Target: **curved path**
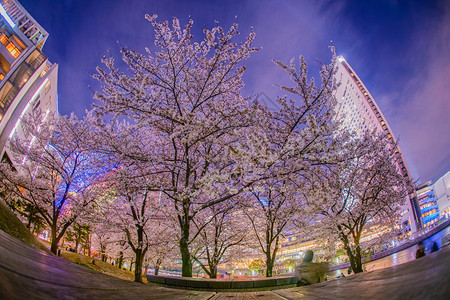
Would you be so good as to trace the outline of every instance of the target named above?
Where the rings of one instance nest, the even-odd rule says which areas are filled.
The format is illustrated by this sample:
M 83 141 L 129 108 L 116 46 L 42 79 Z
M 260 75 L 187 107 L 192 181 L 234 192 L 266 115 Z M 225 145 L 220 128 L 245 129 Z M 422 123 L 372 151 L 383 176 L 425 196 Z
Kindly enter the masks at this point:
M 36 249 L 13 238 L 0 230 L 0 299 L 121 299 L 207 299 L 213 296 L 215 292 L 207 292 L 189 291 L 159 287 L 155 287 L 123 280 L 100 273 L 78 265 L 64 259 Z
M 13 238 L 0 230 L 0 299 L 212 299 L 342 299 L 450 299 L 450 247 L 445 247 L 439 251 L 420 259 L 397 266 L 385 269 L 363 273 L 337 280 L 310 286 L 280 290 L 260 292 L 230 293 L 222 293 L 164 288 L 145 285 L 122 280 L 93 271 L 60 258 L 36 249 Z

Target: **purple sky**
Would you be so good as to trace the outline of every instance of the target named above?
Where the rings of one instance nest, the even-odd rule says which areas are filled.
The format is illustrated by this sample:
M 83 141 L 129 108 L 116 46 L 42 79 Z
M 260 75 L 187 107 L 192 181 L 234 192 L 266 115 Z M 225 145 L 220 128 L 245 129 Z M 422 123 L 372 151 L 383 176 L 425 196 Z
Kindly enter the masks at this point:
M 325 63 L 329 61 L 330 55 L 328 48 L 332 40 L 338 53 L 344 56 L 366 85 L 382 110 L 396 136 L 400 139 L 400 144 L 413 177 L 421 182 L 429 180 L 435 181 L 450 169 L 450 1 L 395 1 L 263 1 L 164 0 L 18 0 L 51 35 L 43 49 L 51 61 L 59 64 L 59 111 L 64 114 L 74 112 L 81 116 L 85 108 L 91 109 L 92 89 L 97 89 L 97 84 L 90 76 L 108 50 L 117 57 L 119 45 L 123 45 L 143 51 L 144 47 L 153 45 L 153 32 L 151 26 L 144 18 L 145 13 L 157 13 L 161 21 L 177 16 L 184 25 L 190 16 L 194 21 L 194 35 L 200 39 L 204 27 L 212 28 L 216 19 L 224 27 L 228 27 L 234 22 L 238 22 L 243 36 L 253 27 L 257 36 L 255 46 L 263 48 L 247 61 L 247 71 L 244 78 L 246 85 L 245 95 L 264 93 L 270 100 L 284 94 L 273 84 L 286 83 L 287 76 L 270 61 L 276 58 L 285 62 L 302 54 L 312 66 L 319 66 L 315 59 Z

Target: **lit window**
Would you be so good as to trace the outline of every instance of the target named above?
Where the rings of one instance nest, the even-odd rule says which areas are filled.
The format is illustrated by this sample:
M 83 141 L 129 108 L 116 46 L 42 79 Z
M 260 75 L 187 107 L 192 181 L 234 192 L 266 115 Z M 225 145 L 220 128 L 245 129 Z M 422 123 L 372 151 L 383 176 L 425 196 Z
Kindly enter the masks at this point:
M 7 36 L 4 34 L 3 33 L 0 37 L 0 42 L 5 45 L 9 40 Z
M 0 80 L 3 80 L 4 76 L 4 74 L 0 73 Z
M 45 93 L 46 95 L 49 91 L 51 87 L 50 83 L 50 79 L 45 85 Z
M 14 58 L 16 58 L 20 55 L 21 51 L 19 49 L 14 43 L 10 42 L 6 45 L 6 48 Z

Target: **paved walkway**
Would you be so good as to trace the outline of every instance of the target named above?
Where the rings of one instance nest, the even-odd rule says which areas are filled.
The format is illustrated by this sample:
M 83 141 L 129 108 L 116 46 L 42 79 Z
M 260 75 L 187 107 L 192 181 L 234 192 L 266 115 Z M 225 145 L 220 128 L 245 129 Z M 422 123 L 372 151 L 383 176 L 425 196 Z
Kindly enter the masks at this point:
M 383 252 L 377 253 L 371 256 L 371 261 L 366 265 L 369 270 L 383 268 L 402 263 L 415 259 L 415 252 L 417 248 L 417 243 L 429 239 L 434 239 L 438 240 L 438 244 L 441 245 L 441 239 L 444 235 L 449 234 L 450 224 L 450 219 L 448 219 L 426 232 L 422 232 L 421 235 L 411 240 L 406 241 L 402 244 L 390 249 Z M 347 262 L 339 265 L 331 266 L 330 271 L 342 269 L 347 269 L 351 263 Z M 396 259 L 389 258 L 395 253 L 402 255 L 406 255 L 405 259 L 400 258 L 397 263 Z M 406 254 L 404 250 L 410 250 L 407 248 L 411 248 L 411 251 L 405 251 L 411 253 Z M 424 244 L 425 247 L 431 247 L 431 243 L 428 245 Z M 381 260 L 384 263 L 380 264 Z
M 195 299 L 206 299 L 210 300 L 227 299 L 333 299 L 450 299 L 450 247 L 445 247 L 439 251 L 420 259 L 394 267 L 350 276 L 345 278 L 311 286 L 263 292 L 227 293 L 219 293 L 203 291 L 194 291 L 151 286 L 125 281 L 96 272 L 36 249 L 15 239 L 0 230 L 0 299 Z

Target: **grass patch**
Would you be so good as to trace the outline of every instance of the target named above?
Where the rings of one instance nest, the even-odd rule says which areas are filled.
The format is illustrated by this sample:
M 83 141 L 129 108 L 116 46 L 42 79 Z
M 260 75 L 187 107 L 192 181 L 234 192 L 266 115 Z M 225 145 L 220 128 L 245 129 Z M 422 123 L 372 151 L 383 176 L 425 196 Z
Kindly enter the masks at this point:
M 23 242 L 43 251 L 50 253 L 49 248 L 50 244 L 46 242 L 42 242 L 29 231 L 28 229 L 17 217 L 3 201 L 3 199 L 0 199 L 0 230 Z M 77 264 L 102 273 L 111 276 L 130 281 L 134 281 L 134 273 L 127 270 L 124 270 L 105 262 L 80 254 L 65 251 L 61 248 L 62 251 L 61 256 L 64 258 Z M 146 279 L 144 275 L 143 280 L 146 284 Z M 44 245 L 47 244 L 48 248 Z
M 42 250 L 46 252 L 50 252 L 28 229 L 6 205 L 1 198 L 0 201 L 0 230 L 1 230 L 15 238 L 40 250 Z
M 91 265 L 83 262 L 74 262 L 74 263 L 90 269 L 96 271 L 98 270 Z
M 130 281 L 134 281 L 134 273 L 128 270 L 120 269 L 116 266 L 113 266 L 110 264 L 94 258 L 77 253 L 70 252 L 63 250 L 60 256 L 70 261 L 91 269 L 102 273 L 111 276 L 125 280 Z M 143 273 L 143 282 L 147 283 L 145 275 Z

